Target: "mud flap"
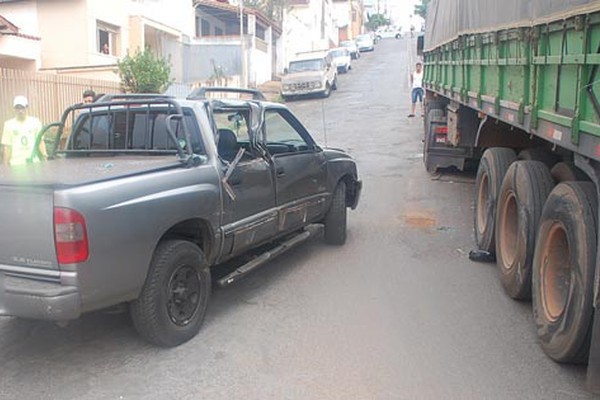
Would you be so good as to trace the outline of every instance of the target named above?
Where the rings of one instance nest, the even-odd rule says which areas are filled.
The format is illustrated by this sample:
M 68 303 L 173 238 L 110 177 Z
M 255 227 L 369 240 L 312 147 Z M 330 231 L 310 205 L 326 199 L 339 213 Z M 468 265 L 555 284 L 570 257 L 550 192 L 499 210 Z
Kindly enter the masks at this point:
M 600 394 L 600 311 L 597 306 L 594 310 L 592 332 L 592 339 L 590 349 L 587 373 L 587 384 L 588 390 L 596 394 Z

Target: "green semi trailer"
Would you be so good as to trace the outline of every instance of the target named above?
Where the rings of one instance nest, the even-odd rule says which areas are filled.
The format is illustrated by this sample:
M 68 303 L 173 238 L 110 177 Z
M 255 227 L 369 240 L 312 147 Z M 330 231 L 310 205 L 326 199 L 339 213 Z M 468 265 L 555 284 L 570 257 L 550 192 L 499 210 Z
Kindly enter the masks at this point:
M 424 163 L 430 173 L 445 167 L 465 168 L 478 165 L 474 195 L 474 232 L 478 249 L 495 253 L 501 282 L 507 294 L 514 299 L 531 301 L 539 343 L 547 355 L 557 362 L 588 363 L 588 385 L 591 391 L 600 392 L 600 249 L 598 212 L 600 195 L 600 2 L 585 0 L 432 0 L 428 10 L 424 57 L 426 99 L 424 125 Z

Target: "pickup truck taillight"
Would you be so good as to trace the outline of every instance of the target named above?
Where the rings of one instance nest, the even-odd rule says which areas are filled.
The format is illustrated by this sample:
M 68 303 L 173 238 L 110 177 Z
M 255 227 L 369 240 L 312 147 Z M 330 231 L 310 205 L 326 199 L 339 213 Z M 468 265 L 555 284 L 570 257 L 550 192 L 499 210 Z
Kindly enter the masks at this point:
M 54 222 L 55 244 L 58 261 L 61 264 L 79 263 L 87 260 L 89 254 L 87 233 L 85 221 L 82 215 L 73 209 L 54 207 Z

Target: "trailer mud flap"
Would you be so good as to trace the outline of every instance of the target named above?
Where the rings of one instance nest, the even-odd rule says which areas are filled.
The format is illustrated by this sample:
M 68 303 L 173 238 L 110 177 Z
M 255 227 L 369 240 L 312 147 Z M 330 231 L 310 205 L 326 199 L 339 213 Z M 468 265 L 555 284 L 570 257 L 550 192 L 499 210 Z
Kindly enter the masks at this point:
M 596 307 L 594 310 L 592 332 L 592 336 L 587 373 L 587 384 L 588 390 L 596 394 L 600 394 L 600 310 Z

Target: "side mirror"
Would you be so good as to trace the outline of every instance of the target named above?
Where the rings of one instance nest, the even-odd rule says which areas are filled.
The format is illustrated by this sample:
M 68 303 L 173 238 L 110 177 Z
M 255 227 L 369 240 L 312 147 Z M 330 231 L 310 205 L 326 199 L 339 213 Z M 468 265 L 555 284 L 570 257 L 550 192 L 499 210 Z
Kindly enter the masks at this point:
M 287 67 L 285 68 L 284 68 L 283 72 L 284 74 L 288 74 L 289 71 Z

